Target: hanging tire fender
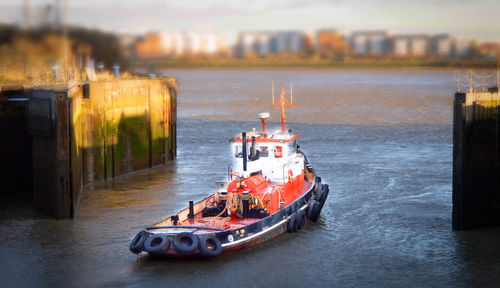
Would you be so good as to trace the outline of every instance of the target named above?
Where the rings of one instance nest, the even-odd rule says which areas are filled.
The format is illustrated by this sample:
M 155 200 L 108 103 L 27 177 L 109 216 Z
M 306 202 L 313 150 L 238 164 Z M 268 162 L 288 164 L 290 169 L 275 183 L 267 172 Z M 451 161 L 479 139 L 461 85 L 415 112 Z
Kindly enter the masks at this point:
M 208 258 L 215 257 L 220 255 L 222 251 L 222 246 L 220 240 L 213 234 L 209 234 L 207 235 L 200 235 L 199 240 L 199 249 L 201 253 L 203 256 Z
M 160 255 L 166 253 L 169 247 L 170 242 L 166 234 L 157 233 L 155 234 L 150 234 L 144 244 L 144 249 L 149 253 L 155 255 Z
M 324 204 L 328 195 L 329 189 L 328 185 L 326 184 L 320 184 L 317 191 L 316 192 L 315 199 L 321 203 Z
M 317 176 L 315 178 L 315 182 L 314 191 L 316 191 L 317 192 L 319 188 L 319 184 L 321 183 L 321 177 Z
M 314 215 L 313 214 L 313 207 L 316 205 L 314 204 L 319 202 L 318 201 L 314 199 L 311 201 L 310 202 L 306 212 L 306 215 L 308 219 L 312 219 Z
M 173 241 L 173 247 L 178 253 L 185 254 L 189 254 L 195 251 L 198 246 L 199 242 L 199 241 L 198 237 L 197 237 L 191 233 L 187 232 L 181 232 L 176 235 Z
M 287 224 L 287 232 L 292 233 L 296 232 L 298 228 L 299 224 L 297 214 L 296 212 L 289 217 Z
M 320 210 L 321 211 L 324 205 L 329 194 L 329 187 L 326 183 L 325 185 L 323 185 L 322 195 L 321 198 L 322 198 L 320 202 L 321 203 Z
M 143 231 L 138 232 L 131 242 L 129 248 L 132 253 L 137 254 L 138 254 L 144 250 L 144 244 L 147 238 L 148 238 L 148 234 L 146 231 L 142 230 Z
M 311 217 L 307 217 L 312 221 L 316 223 L 319 218 L 322 206 L 320 202 L 316 201 L 315 200 L 309 208 L 311 209 Z
M 302 229 L 304 227 L 306 219 L 306 215 L 304 214 L 306 214 L 303 210 L 299 210 L 297 211 L 298 225 L 298 229 Z

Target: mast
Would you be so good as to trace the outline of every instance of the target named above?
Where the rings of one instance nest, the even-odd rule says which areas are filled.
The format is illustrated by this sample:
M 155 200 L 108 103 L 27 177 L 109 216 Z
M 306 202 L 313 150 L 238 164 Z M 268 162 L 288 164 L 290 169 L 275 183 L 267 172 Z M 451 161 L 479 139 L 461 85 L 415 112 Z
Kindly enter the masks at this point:
M 274 101 L 272 106 L 281 108 L 281 112 L 282 128 L 282 132 L 285 132 L 285 118 L 286 120 L 285 113 L 285 107 L 291 107 L 296 106 L 289 102 L 288 102 L 286 98 L 285 99 L 286 94 L 283 87 L 281 87 L 281 95 L 279 101 L 279 103 L 274 103 Z

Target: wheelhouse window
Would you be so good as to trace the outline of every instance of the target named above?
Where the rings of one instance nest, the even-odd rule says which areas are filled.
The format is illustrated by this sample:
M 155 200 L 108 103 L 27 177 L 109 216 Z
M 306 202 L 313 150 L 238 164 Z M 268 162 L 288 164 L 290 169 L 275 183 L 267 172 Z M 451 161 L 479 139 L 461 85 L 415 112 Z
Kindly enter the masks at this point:
M 235 146 L 235 155 L 233 155 L 237 158 L 243 158 L 243 151 L 242 146 Z
M 261 157 L 268 157 L 269 152 L 268 151 L 268 147 L 266 146 L 261 146 L 256 148 L 259 150 L 258 155 Z

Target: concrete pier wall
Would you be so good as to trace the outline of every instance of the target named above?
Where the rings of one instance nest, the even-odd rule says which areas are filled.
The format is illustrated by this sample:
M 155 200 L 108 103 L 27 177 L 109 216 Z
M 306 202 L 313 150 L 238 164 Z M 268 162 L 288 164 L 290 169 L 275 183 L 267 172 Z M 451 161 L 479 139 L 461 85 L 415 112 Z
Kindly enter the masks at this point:
M 24 117 L 20 130 L 31 136 L 29 145 L 23 148 L 16 149 L 9 139 L 3 143 L 11 148 L 0 151 L 1 156 L 7 159 L 8 155 L 24 155 L 32 158 L 33 201 L 37 209 L 58 219 L 76 217 L 80 195 L 84 186 L 136 171 L 164 164 L 176 156 L 176 108 L 177 86 L 176 80 L 172 78 L 158 78 L 156 79 L 118 79 L 107 81 L 96 81 L 85 83 L 76 83 L 59 88 L 50 88 L 30 89 L 28 100 L 23 109 L 17 109 L 17 118 Z M 1 122 L 6 125 L 15 119 L 5 114 Z M 21 171 L 24 176 L 32 174 L 27 171 Z M 23 139 L 21 135 L 15 139 Z
M 500 225 L 500 126 L 499 111 L 500 98 L 497 87 L 486 91 L 473 91 L 465 93 L 456 93 L 454 102 L 453 161 L 453 230 L 463 230 L 489 226 Z

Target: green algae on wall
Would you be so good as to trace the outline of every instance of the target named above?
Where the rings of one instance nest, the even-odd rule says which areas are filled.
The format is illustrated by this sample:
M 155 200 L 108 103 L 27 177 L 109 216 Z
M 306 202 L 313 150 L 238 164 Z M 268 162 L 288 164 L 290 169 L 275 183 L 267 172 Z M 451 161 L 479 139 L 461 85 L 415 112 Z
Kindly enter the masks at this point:
M 144 79 L 115 79 L 107 81 L 95 81 L 87 83 L 76 83 L 72 86 L 56 90 L 52 89 L 35 89 L 29 102 L 49 103 L 52 108 L 41 113 L 53 122 L 53 133 L 45 133 L 42 129 L 30 131 L 33 137 L 34 189 L 35 204 L 40 210 L 59 218 L 75 217 L 79 199 L 84 186 L 143 169 L 165 164 L 176 156 L 176 101 L 177 81 L 171 78 Z M 28 127 L 32 123 L 38 122 L 28 120 Z M 38 112 L 33 109 L 28 114 Z

